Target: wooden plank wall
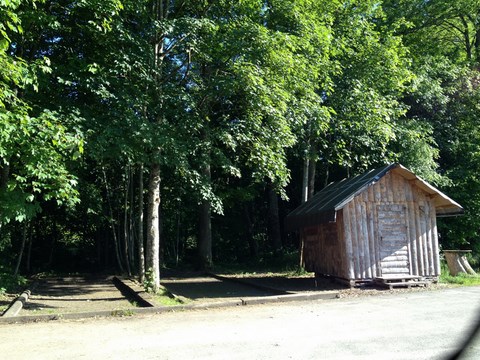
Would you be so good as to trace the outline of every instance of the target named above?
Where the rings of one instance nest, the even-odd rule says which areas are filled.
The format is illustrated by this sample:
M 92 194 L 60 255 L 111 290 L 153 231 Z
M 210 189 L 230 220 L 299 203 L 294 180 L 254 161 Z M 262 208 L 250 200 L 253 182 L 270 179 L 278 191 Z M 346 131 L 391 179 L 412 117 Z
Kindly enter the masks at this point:
M 371 279 L 382 275 L 380 265 L 380 247 L 378 231 L 378 212 L 377 205 L 384 204 L 398 204 L 406 206 L 406 230 L 410 271 L 411 275 L 436 277 L 440 274 L 439 251 L 435 209 L 432 199 L 415 185 L 414 181 L 409 181 L 397 174 L 393 170 L 384 176 L 379 181 L 357 196 L 343 208 L 343 214 L 336 221 L 343 220 L 339 228 L 339 239 L 343 240 L 342 248 L 338 247 L 336 256 L 343 258 L 340 262 L 345 266 L 342 272 L 347 279 L 358 280 Z
M 304 256 L 305 268 L 307 271 L 339 277 L 345 278 L 345 260 L 344 256 L 339 256 L 339 253 L 344 253 L 345 243 L 339 241 L 338 234 L 338 225 L 342 223 L 337 220 L 337 223 L 327 223 L 316 226 L 303 229 L 301 235 L 304 240 Z

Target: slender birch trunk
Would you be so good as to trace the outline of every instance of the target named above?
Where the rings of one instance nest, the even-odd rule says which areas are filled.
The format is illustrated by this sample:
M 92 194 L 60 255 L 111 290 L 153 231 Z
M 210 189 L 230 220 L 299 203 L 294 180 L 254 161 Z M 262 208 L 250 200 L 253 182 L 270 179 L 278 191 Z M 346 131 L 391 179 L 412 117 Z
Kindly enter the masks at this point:
M 309 166 L 308 177 L 309 177 L 308 182 L 308 193 L 307 200 L 313 197 L 315 191 L 316 163 L 317 165 L 316 156 L 316 146 L 314 143 L 311 147 L 310 152 Z
M 129 242 L 128 219 L 128 203 L 129 195 L 130 181 L 130 177 L 129 166 L 127 165 L 126 169 L 124 202 L 124 208 L 123 231 L 123 244 L 122 248 L 123 250 L 123 254 L 128 275 L 131 276 L 130 260 L 129 253 Z
M 307 201 L 308 200 L 309 188 L 309 171 L 310 163 L 309 154 L 308 150 L 306 150 L 304 156 L 303 172 L 302 183 L 302 189 L 301 202 L 303 203 Z
M 159 160 L 161 155 L 160 149 L 155 149 L 151 155 L 150 172 L 147 199 L 147 212 L 146 227 L 147 231 L 146 238 L 146 269 L 150 277 L 148 280 L 151 282 L 154 292 L 157 292 L 160 286 L 160 208 L 160 187 L 161 177 Z M 153 50 L 153 69 L 156 78 L 155 91 L 160 108 L 162 101 L 162 87 L 161 70 L 164 58 L 164 48 L 165 34 L 159 32 L 155 36 Z M 153 20 L 160 22 L 164 21 L 168 16 L 168 9 L 170 2 L 165 2 L 162 0 L 154 0 L 152 6 Z M 155 116 L 155 124 L 161 126 L 161 114 L 157 113 Z
M 148 192 L 147 223 L 147 254 L 146 258 L 147 262 L 146 266 L 149 273 L 150 273 L 153 291 L 157 292 L 160 286 L 160 267 L 159 260 L 160 240 L 159 217 L 160 195 L 160 183 L 161 179 L 160 174 L 160 166 L 157 162 L 150 166 L 150 174 Z
M 143 164 L 140 164 L 139 169 L 139 175 L 138 198 L 138 270 L 139 280 L 143 283 L 145 275 L 145 266 L 144 243 L 144 231 L 143 233 L 144 221 L 143 217 L 144 215 L 144 210 L 143 187 Z
M 201 268 L 205 270 L 211 269 L 213 267 L 212 248 L 211 214 L 211 207 L 210 200 L 206 199 L 201 202 L 199 209 L 199 231 L 198 248 L 198 252 L 200 263 Z M 206 179 L 210 183 L 211 181 L 211 171 L 210 164 L 206 164 L 202 172 Z

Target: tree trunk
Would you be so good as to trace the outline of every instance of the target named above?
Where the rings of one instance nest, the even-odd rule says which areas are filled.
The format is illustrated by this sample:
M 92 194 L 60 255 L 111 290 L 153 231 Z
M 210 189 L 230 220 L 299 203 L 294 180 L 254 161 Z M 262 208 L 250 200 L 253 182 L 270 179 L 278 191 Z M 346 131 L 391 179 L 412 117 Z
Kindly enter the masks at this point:
M 176 234 L 175 239 L 176 237 L 175 248 L 175 261 L 177 267 L 179 262 L 180 242 L 181 222 L 181 215 L 179 210 L 180 208 L 180 201 L 177 209 L 177 213 L 176 230 Z
M 467 20 L 464 16 L 460 16 L 461 21 L 463 26 L 462 33 L 464 40 L 465 48 L 467 56 L 467 58 L 470 62 L 472 59 L 472 45 L 470 37 L 470 28 Z
M 475 52 L 477 67 L 479 63 L 480 65 L 480 25 L 476 25 L 478 26 L 478 29 L 476 29 L 475 36 Z M 480 14 L 476 16 L 480 16 Z
M 25 220 L 23 223 L 22 237 L 22 241 L 21 246 L 17 260 L 16 266 L 14 272 L 14 276 L 16 276 L 18 275 L 20 266 L 22 259 L 25 246 L 27 234 L 27 224 Z
M 278 201 L 278 197 L 272 185 L 270 185 L 268 191 L 268 197 L 269 201 L 268 212 L 269 234 L 270 242 L 272 247 L 274 251 L 279 251 L 282 247 L 282 242 L 280 225 L 279 212 Z
M 53 231 L 51 245 L 49 256 L 47 264 L 49 264 L 46 266 L 51 267 L 53 263 L 53 262 L 55 247 L 58 240 L 58 232 L 56 218 L 57 217 L 53 216 L 53 221 L 52 225 Z
M 119 248 L 119 243 L 116 232 L 114 222 L 113 211 L 111 203 L 111 199 L 110 192 L 107 180 L 106 173 L 104 168 L 102 168 L 106 193 L 107 200 L 109 211 L 109 222 L 112 232 L 114 243 L 115 252 L 117 263 L 118 266 L 121 273 L 125 272 L 124 271 L 120 255 Z
M 136 258 L 135 247 L 135 228 L 134 224 L 135 214 L 135 183 L 134 185 L 135 172 L 129 164 L 130 182 L 130 188 L 129 192 L 130 196 L 129 201 L 128 224 L 128 232 L 129 244 L 128 242 L 130 264 L 133 274 L 135 274 L 136 265 L 136 261 L 135 256 Z
M 309 160 L 309 166 L 308 177 L 309 175 L 308 184 L 308 199 L 312 198 L 315 192 L 315 187 L 316 167 L 316 146 L 312 144 L 311 151 L 311 156 Z
M 146 232 L 146 270 L 150 279 L 146 279 L 151 283 L 153 292 L 158 292 L 160 285 L 160 204 L 161 198 L 160 187 L 161 177 L 160 166 L 158 159 L 161 154 L 160 148 L 152 151 L 153 161 L 150 166 L 150 174 L 148 182 Z M 163 61 L 166 54 L 164 54 L 165 43 L 167 37 L 161 27 L 156 27 L 160 30 L 155 33 L 153 41 L 153 54 L 152 73 L 155 79 L 155 101 L 161 110 L 163 98 L 162 89 L 162 73 Z M 159 0 L 152 1 L 152 12 L 154 21 L 161 25 L 168 16 L 169 6 L 175 4 L 169 1 Z M 162 114 L 160 109 L 158 112 L 151 114 L 155 120 L 155 125 L 160 127 L 162 122 Z
M 143 228 L 144 224 L 143 219 L 144 214 L 143 209 L 144 209 L 143 190 L 143 164 L 140 164 L 139 169 L 139 175 L 138 198 L 138 273 L 140 282 L 143 283 L 145 275 L 145 266 L 144 243 L 144 237 Z
M 147 259 L 146 267 L 151 277 L 151 280 L 154 292 L 157 292 L 160 286 L 160 275 L 159 256 L 160 240 L 159 217 L 160 195 L 160 183 L 161 179 L 160 172 L 160 165 L 157 163 L 153 163 L 150 168 L 150 173 L 148 191 L 147 223 L 147 242 L 146 261 Z
M 28 234 L 28 245 L 26 263 L 26 270 L 27 274 L 30 274 L 31 272 L 31 254 L 33 238 L 33 226 L 31 226 L 29 230 L 30 230 Z
M 326 161 L 325 172 L 324 184 L 323 184 L 325 188 L 329 183 L 330 179 L 329 180 L 330 172 L 330 168 L 328 162 L 329 161 Z
M 127 164 L 126 170 L 124 202 L 124 208 L 123 231 L 123 242 L 122 246 L 123 254 L 128 275 L 131 276 L 130 260 L 129 253 L 129 245 L 128 247 L 129 242 L 128 219 L 128 204 L 130 184 L 130 176 L 129 167 Z
M 211 207 L 210 200 L 203 199 L 201 203 L 199 209 L 199 228 L 198 251 L 200 265 L 201 269 L 206 270 L 213 268 L 212 249 L 212 243 L 211 220 Z M 202 172 L 205 177 L 206 181 L 211 182 L 211 171 L 210 164 L 206 164 Z
M 247 234 L 246 235 L 249 246 L 250 254 L 253 259 L 258 258 L 259 253 L 258 244 L 254 237 L 254 233 L 253 224 L 251 220 L 250 211 L 249 207 L 246 203 L 243 208 L 244 212 L 244 218 L 245 218 Z
M 310 161 L 309 152 L 305 150 L 303 165 L 302 189 L 301 199 L 301 203 L 305 203 L 308 199 L 309 189 L 309 173 Z

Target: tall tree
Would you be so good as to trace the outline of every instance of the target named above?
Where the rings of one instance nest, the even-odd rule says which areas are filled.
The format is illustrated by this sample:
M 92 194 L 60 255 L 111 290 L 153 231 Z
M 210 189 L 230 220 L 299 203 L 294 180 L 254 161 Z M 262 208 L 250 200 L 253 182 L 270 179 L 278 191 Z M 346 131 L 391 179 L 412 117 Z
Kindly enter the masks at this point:
M 59 204 L 75 204 L 78 200 L 78 193 L 76 189 L 76 177 L 69 171 L 68 162 L 72 159 L 78 157 L 83 150 L 82 134 L 71 126 L 73 117 L 63 112 L 36 105 L 31 99 L 30 93 L 38 97 L 38 76 L 51 71 L 49 59 L 42 54 L 27 52 L 24 46 L 24 37 L 22 17 L 26 13 L 31 14 L 35 7 L 31 3 L 20 9 L 20 1 L 13 1 L 0 4 L 1 13 L 0 34 L 0 183 L 0 224 L 13 220 L 23 221 L 32 217 L 41 210 L 41 203 L 47 201 L 55 201 Z
M 416 75 L 414 91 L 404 100 L 409 106 L 408 117 L 411 123 L 424 129 L 434 138 L 438 148 L 437 153 L 441 176 L 433 179 L 443 187 L 448 194 L 461 203 L 466 209 L 465 216 L 440 222 L 441 241 L 442 245 L 448 247 L 472 246 L 478 255 L 479 250 L 475 240 L 478 236 L 480 226 L 475 216 L 480 204 L 478 199 L 475 195 L 480 183 L 476 174 L 479 170 L 476 155 L 478 151 L 478 123 L 476 115 L 478 111 L 478 96 L 480 28 L 479 23 L 480 5 L 477 1 L 463 0 L 430 2 L 420 1 L 384 2 L 388 23 L 397 33 L 402 35 L 413 60 L 413 70 Z
M 274 192 L 285 194 L 283 190 L 289 179 L 285 149 L 293 145 L 295 138 L 293 132 L 295 125 L 305 120 L 308 113 L 314 113 L 321 101 L 320 95 L 315 92 L 322 53 L 316 50 L 305 38 L 322 43 L 326 25 L 314 23 L 320 18 L 310 18 L 306 9 L 301 13 L 306 15 L 297 21 L 296 16 L 303 6 L 316 11 L 316 16 L 320 16 L 321 11 L 315 2 L 305 1 L 300 4 L 293 1 L 246 1 L 241 3 L 229 2 L 210 4 L 203 13 L 215 26 L 211 33 L 206 33 L 198 54 L 192 55 L 191 78 L 186 84 L 188 91 L 194 96 L 195 106 L 192 112 L 198 119 L 194 126 L 198 129 L 197 148 L 193 153 L 203 162 L 200 166 L 202 213 L 200 245 L 200 261 L 205 265 L 210 263 L 211 252 L 209 202 L 214 204 L 213 208 L 218 212 L 221 208 L 215 193 L 215 184 L 232 177 L 251 175 L 254 181 L 271 182 Z M 304 114 L 292 110 L 300 104 L 303 108 Z

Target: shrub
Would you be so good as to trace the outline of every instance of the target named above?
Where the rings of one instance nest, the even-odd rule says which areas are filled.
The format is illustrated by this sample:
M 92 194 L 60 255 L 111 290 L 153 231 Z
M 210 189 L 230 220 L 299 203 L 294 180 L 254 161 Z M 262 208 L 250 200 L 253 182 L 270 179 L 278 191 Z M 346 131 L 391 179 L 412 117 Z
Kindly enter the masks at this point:
M 28 280 L 22 276 L 13 276 L 11 272 L 6 268 L 0 267 L 0 294 L 11 293 L 15 293 L 21 291 L 23 287 L 27 284 Z

